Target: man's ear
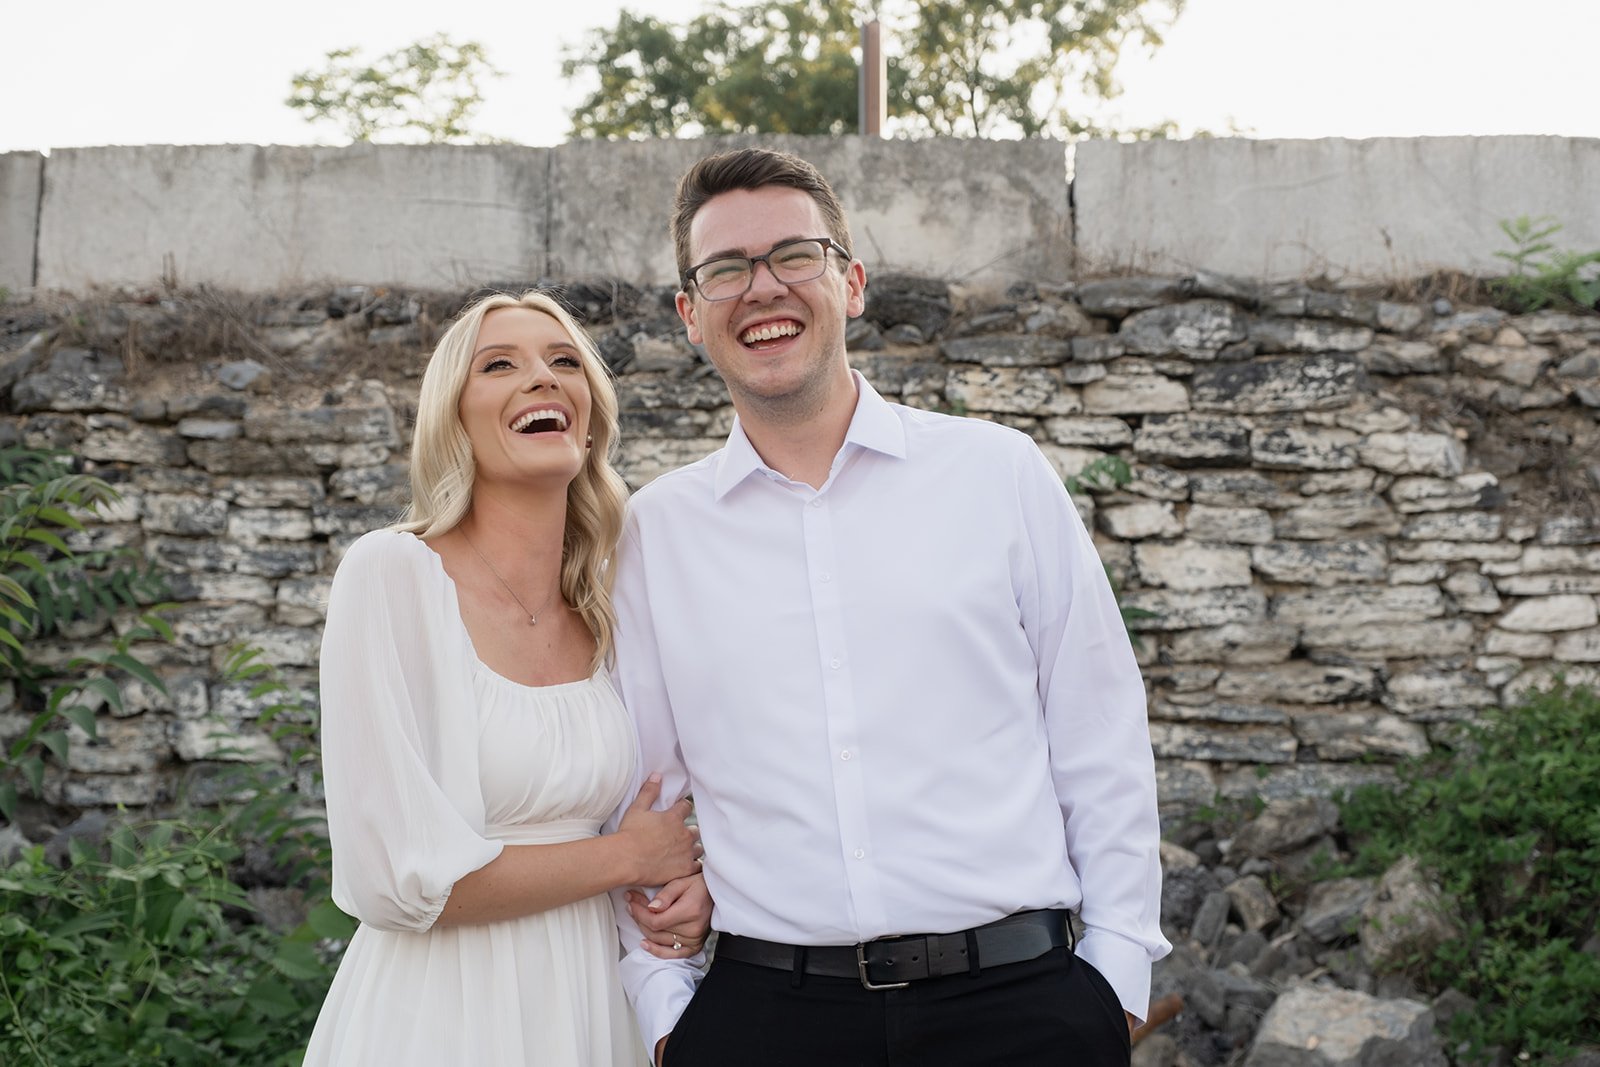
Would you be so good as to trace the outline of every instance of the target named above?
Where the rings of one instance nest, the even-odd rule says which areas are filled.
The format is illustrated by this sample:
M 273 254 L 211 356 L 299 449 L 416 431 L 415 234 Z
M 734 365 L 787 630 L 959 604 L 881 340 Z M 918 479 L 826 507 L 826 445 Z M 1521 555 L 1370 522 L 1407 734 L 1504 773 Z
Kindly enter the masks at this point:
M 846 271 L 845 278 L 848 290 L 847 303 L 847 317 L 854 318 L 864 313 L 865 303 L 866 274 L 864 266 L 860 260 L 852 260 Z
M 703 335 L 698 325 L 696 311 L 691 297 L 685 292 L 681 290 L 675 296 L 675 306 L 681 320 L 685 326 L 687 338 L 692 345 L 703 345 Z

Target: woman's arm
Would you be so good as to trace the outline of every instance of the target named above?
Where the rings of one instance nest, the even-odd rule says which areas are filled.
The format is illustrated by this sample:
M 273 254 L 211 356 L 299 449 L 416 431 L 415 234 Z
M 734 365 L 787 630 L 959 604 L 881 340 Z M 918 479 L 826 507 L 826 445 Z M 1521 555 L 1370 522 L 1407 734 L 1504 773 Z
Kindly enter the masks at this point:
M 698 872 L 698 831 L 685 823 L 692 804 L 684 799 L 662 811 L 651 810 L 660 793 L 660 777 L 652 775 L 644 784 L 614 833 L 577 841 L 543 845 L 507 845 L 496 859 L 457 880 L 435 924 L 440 927 L 499 921 L 547 910 L 626 886 L 660 884 Z

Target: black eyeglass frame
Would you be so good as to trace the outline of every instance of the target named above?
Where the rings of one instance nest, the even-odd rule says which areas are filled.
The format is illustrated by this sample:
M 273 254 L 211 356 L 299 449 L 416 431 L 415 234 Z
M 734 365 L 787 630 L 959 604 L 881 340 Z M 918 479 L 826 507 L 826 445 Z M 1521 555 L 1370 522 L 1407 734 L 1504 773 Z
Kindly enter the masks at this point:
M 766 253 L 755 256 L 718 255 L 688 268 L 681 276 L 682 287 L 686 292 L 692 284 L 707 302 L 719 302 L 742 297 L 754 284 L 756 263 L 764 263 L 781 284 L 803 284 L 821 277 L 827 270 L 827 252 L 837 251 L 849 261 L 852 257 L 850 250 L 828 236 L 789 239 L 772 247 Z M 781 250 L 802 243 L 817 243 L 823 246 L 823 269 L 811 279 L 789 283 L 778 277 L 770 258 Z M 695 277 L 696 271 L 717 261 L 744 259 L 749 265 L 749 276 L 746 286 L 737 293 L 725 296 L 711 297 L 705 294 Z

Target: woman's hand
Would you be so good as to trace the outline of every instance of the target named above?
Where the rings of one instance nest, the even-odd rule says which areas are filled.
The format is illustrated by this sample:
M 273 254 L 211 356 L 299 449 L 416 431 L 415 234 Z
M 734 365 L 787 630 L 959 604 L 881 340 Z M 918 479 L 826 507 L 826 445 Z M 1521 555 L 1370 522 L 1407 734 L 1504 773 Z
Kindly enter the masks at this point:
M 681 959 L 693 956 L 703 948 L 710 928 L 712 901 L 703 876 L 698 874 L 675 880 L 662 887 L 652 900 L 637 890 L 629 890 L 626 895 L 630 914 L 647 937 L 641 944 L 651 954 L 663 959 Z
M 686 798 L 661 811 L 651 810 L 661 792 L 660 775 L 652 774 L 643 785 L 621 821 L 617 833 L 630 844 L 636 859 L 635 877 L 630 881 L 639 885 L 663 885 L 677 879 L 698 873 L 700 849 L 698 829 L 685 823 L 692 810 L 691 801 Z

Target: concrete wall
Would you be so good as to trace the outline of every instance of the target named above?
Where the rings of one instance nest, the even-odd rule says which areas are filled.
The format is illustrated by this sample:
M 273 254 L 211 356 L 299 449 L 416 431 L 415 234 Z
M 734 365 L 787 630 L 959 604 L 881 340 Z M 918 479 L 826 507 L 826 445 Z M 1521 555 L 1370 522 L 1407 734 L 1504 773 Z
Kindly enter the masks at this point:
M 549 149 L 502 146 L 360 146 L 344 148 L 233 146 L 151 146 L 55 150 L 48 160 L 39 238 L 39 286 L 77 291 L 91 285 L 149 285 L 171 272 L 180 285 L 207 283 L 249 290 L 332 280 L 455 288 L 492 277 L 536 277 L 543 267 Z
M 36 231 L 41 192 L 43 155 L 33 152 L 0 153 L 0 288 L 15 290 L 33 286 Z
M 668 283 L 676 274 L 666 222 L 676 177 L 712 146 L 704 141 L 622 143 L 575 143 L 548 150 L 507 146 L 197 147 L 151 146 L 57 150 L 48 161 L 39 234 L 38 285 L 74 291 L 93 285 L 149 285 L 171 272 L 181 284 L 209 283 L 252 290 L 330 281 L 457 287 L 551 275 L 616 277 L 642 284 Z M 813 159 L 836 183 L 863 251 L 874 265 L 955 278 L 971 274 L 1066 279 L 1071 261 L 1070 219 L 1062 143 L 1046 141 L 993 144 L 952 140 L 909 143 L 853 138 L 746 138 L 726 144 L 777 143 Z
M 765 137 L 711 141 L 579 142 L 548 149 L 509 146 L 195 147 L 154 146 L 75 149 L 0 155 L 0 285 L 80 290 L 95 285 L 149 285 L 173 275 L 179 283 L 266 289 L 331 281 L 452 288 L 553 277 L 615 277 L 641 284 L 669 283 L 675 272 L 665 225 L 674 180 L 694 159 L 713 149 L 757 142 L 790 149 L 816 162 L 835 184 L 850 215 L 858 250 L 873 270 L 902 269 L 949 279 L 1064 281 L 1075 273 L 1208 269 L 1274 281 L 1320 275 L 1359 280 L 1407 277 L 1442 266 L 1485 275 L 1505 268 L 1491 253 L 1507 247 L 1499 219 L 1549 214 L 1566 225 L 1557 242 L 1573 250 L 1600 249 L 1600 140 L 1533 137 L 1286 141 L 1087 142 L 1076 147 L 1070 206 L 1064 146 L 1059 142 Z
M 1561 247 L 1585 251 L 1600 248 L 1600 139 L 1518 137 L 1276 141 L 1234 139 L 1136 143 L 1086 142 L 1076 146 L 1074 192 L 1080 265 L 1086 269 L 1186 270 L 1200 268 L 1269 279 L 1293 279 L 1326 274 L 1335 278 L 1375 279 L 1411 277 L 1441 267 L 1488 275 L 1508 269 L 1492 252 L 1510 246 L 1497 222 L 1522 215 L 1554 217 L 1566 227 L 1555 237 Z

